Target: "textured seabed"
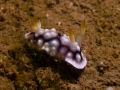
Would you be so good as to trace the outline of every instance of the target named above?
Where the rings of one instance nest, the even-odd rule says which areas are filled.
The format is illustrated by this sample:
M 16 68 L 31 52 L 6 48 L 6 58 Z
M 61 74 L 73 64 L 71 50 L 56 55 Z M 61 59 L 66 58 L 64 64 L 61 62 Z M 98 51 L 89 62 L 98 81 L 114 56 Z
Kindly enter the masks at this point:
M 118 0 L 59 0 L 0 0 L 0 90 L 120 90 L 120 1 Z M 43 28 L 55 28 L 60 31 L 64 33 L 69 32 L 72 30 L 76 31 L 80 29 L 80 24 L 83 20 L 83 16 L 86 20 L 86 31 L 82 40 L 81 44 L 88 61 L 86 68 L 82 71 L 78 72 L 74 71 L 70 71 L 69 72 L 70 68 L 65 67 L 64 63 L 59 62 L 55 60 L 44 52 L 39 52 L 31 48 L 27 47 L 25 42 L 24 35 L 27 31 L 32 31 L 33 22 L 40 20 Z

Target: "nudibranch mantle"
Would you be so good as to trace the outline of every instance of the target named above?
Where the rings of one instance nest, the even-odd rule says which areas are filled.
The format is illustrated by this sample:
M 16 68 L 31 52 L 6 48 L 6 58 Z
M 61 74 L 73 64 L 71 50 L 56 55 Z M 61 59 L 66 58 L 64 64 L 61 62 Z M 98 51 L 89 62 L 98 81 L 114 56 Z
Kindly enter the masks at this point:
M 40 27 L 39 27 L 37 31 L 33 32 L 29 32 L 25 34 L 25 38 L 29 43 L 33 44 L 39 48 L 37 49 L 44 50 L 50 55 L 53 56 L 61 55 L 65 61 L 66 62 L 72 66 L 77 69 L 84 69 L 85 65 L 86 67 L 87 62 L 86 58 L 81 51 L 80 45 L 76 42 L 72 42 L 69 37 L 70 36 L 68 36 L 65 34 L 63 34 L 57 31 L 56 30 L 55 28 L 49 29 L 44 29 Z

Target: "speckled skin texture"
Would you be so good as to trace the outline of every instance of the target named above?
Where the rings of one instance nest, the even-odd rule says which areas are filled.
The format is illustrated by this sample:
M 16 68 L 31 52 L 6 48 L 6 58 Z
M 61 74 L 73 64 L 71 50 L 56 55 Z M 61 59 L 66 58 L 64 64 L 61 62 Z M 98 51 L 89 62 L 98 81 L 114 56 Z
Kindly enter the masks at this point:
M 61 55 L 66 62 L 70 64 L 77 69 L 82 69 L 86 66 L 87 62 L 86 59 L 81 50 L 80 47 L 77 42 L 71 42 L 69 38 L 70 37 L 66 35 L 56 31 L 57 30 L 53 28 L 51 29 L 47 29 L 37 28 L 39 29 L 35 32 L 30 32 L 26 34 L 25 35 L 26 40 L 30 42 L 27 43 L 31 43 L 37 46 L 39 50 L 41 49 L 46 51 L 46 52 L 50 54 L 48 55 L 54 56 Z

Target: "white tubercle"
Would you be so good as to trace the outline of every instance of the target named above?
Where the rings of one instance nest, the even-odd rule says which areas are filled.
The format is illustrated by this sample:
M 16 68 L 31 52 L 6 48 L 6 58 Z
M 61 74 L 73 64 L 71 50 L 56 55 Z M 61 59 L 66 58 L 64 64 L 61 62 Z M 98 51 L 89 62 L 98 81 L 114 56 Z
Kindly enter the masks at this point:
M 51 50 L 47 47 L 44 46 L 40 49 L 47 51 L 45 52 L 49 52 Z
M 31 39 L 30 42 L 33 43 L 34 43 L 34 40 Z
M 73 55 L 72 52 L 68 52 L 66 57 L 71 58 L 72 58 Z
M 77 42 L 73 42 L 75 43 L 70 44 L 70 47 L 72 51 L 76 51 L 76 50 L 80 51 L 80 47 Z
M 44 32 L 44 31 L 41 27 L 35 34 L 36 37 L 43 34 Z
M 47 29 L 44 29 L 45 32 L 49 32 L 51 30 Z
M 50 48 L 48 43 L 45 43 L 42 47 L 41 49 L 47 51 L 45 52 L 50 52 Z
M 30 37 L 28 35 L 31 33 L 29 32 L 27 33 L 26 33 L 24 37 L 26 38 L 24 39 L 28 39 Z
M 52 31 L 50 33 L 52 37 L 56 37 L 58 34 L 56 32 Z
M 80 47 L 78 43 L 76 41 L 76 46 L 77 50 L 80 50 Z
M 44 38 L 47 39 L 51 38 L 51 34 L 48 32 L 47 31 L 44 35 Z
M 37 43 L 39 46 L 42 46 L 43 42 L 42 38 L 41 40 L 40 38 Z
M 77 61 L 72 59 L 72 58 L 67 57 L 66 56 L 65 61 L 70 64 L 74 67 L 78 69 L 82 69 L 86 66 L 87 62 L 87 61 L 83 54 L 81 54 L 83 58 L 82 62 L 77 62 Z
M 80 62 L 81 61 L 81 57 L 80 54 L 76 54 L 76 58 L 77 62 Z
M 51 28 L 51 31 L 56 32 L 56 29 L 55 28 Z
M 59 44 L 57 40 L 53 40 L 50 42 L 50 46 L 57 46 L 55 47 L 59 46 Z
M 65 34 L 62 35 L 70 40 L 69 36 L 68 36 Z
M 50 55 L 52 56 L 56 55 L 57 50 L 55 46 L 54 46 L 50 48 Z
M 60 38 L 63 45 L 69 45 L 70 41 L 70 40 L 67 36 L 63 36 Z
M 44 37 L 47 39 L 52 38 L 57 36 L 57 33 L 52 31 L 47 31 L 49 32 L 45 32 Z
M 59 45 L 58 41 L 57 40 L 53 40 L 49 43 L 50 45 L 50 55 L 53 56 L 57 53 L 57 48 Z
M 35 33 L 35 37 L 38 37 L 40 35 L 37 33 Z

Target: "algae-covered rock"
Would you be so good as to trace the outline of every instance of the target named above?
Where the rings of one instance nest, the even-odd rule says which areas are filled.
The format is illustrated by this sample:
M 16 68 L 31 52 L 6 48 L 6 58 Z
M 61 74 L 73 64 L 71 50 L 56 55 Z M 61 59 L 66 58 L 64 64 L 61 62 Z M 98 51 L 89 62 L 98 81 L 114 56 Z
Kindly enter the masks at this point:
M 37 80 L 40 86 L 38 87 L 43 90 L 47 89 L 50 90 L 48 89 L 55 90 L 59 90 L 60 88 L 59 84 L 60 82 L 60 76 L 56 73 L 55 73 L 49 68 L 43 68 L 36 70 L 36 74 Z
M 5 77 L 0 76 L 0 90 L 15 90 L 15 88 L 13 82 L 12 82 L 8 79 Z

